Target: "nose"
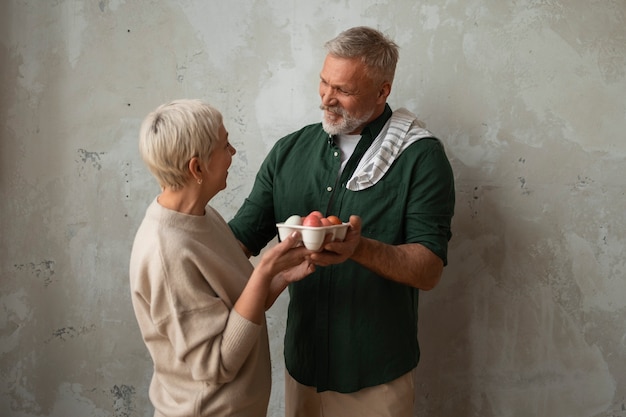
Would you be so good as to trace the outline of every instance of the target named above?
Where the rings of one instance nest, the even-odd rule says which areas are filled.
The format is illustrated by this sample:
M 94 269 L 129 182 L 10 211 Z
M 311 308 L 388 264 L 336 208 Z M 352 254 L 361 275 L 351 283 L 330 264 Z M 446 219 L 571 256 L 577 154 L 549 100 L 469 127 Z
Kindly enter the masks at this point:
M 319 91 L 321 99 L 322 105 L 327 106 L 331 106 L 335 104 L 336 104 L 335 94 L 334 93 L 334 89 L 331 87 L 322 83 L 320 83 Z
M 237 151 L 236 150 L 233 145 L 229 143 L 229 149 L 231 156 L 235 155 Z

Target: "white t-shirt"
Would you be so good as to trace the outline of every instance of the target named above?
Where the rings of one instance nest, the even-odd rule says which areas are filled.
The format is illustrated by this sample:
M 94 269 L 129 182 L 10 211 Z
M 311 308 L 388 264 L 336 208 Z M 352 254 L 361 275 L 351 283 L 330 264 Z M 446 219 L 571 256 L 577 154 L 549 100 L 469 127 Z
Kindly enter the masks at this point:
M 340 175 L 342 171 L 343 173 L 344 168 L 355 149 L 362 136 L 358 134 L 356 135 L 350 135 L 342 134 L 335 137 L 335 142 L 339 147 L 341 151 L 341 160 Z

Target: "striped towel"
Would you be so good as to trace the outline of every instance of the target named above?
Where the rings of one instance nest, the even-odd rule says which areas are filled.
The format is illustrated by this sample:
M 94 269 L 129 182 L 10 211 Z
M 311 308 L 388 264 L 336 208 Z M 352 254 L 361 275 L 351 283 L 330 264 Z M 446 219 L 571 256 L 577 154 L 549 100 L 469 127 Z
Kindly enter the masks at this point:
M 403 107 L 394 112 L 359 163 L 352 176 L 347 183 L 346 188 L 352 191 L 358 191 L 366 189 L 376 184 L 385 174 L 399 155 L 410 145 L 418 140 L 428 137 L 434 137 L 432 133 L 426 129 L 424 124 L 413 114 Z

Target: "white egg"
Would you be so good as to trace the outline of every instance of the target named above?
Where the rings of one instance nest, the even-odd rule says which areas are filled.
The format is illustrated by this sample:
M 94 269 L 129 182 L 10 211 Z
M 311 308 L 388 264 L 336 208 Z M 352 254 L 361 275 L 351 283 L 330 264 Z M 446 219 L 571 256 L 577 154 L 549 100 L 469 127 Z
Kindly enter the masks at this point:
M 302 220 L 301 216 L 297 215 L 291 215 L 284 223 L 287 225 L 300 225 L 302 224 Z

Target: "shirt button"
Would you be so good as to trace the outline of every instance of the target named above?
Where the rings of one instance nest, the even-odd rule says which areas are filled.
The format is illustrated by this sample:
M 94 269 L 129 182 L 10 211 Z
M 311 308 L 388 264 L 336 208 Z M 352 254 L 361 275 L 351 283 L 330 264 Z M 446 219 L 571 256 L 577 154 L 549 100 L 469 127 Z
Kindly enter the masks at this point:
M 335 158 L 336 157 L 339 155 L 337 151 L 335 151 L 334 154 Z
M 328 192 L 332 191 L 332 187 L 328 186 L 327 189 Z

